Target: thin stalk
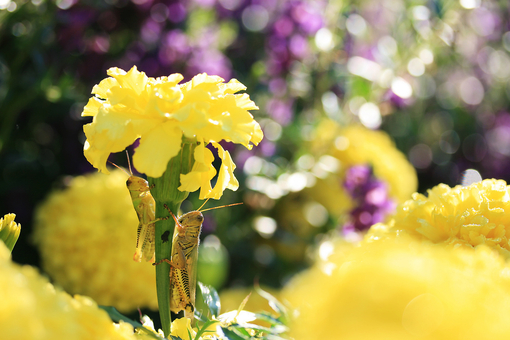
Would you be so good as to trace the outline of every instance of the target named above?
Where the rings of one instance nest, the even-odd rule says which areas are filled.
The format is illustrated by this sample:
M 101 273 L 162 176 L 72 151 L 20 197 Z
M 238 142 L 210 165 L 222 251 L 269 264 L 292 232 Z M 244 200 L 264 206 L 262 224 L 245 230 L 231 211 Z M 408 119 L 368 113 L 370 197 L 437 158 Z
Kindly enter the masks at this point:
M 172 244 L 172 237 L 175 224 L 173 218 L 168 218 L 169 214 L 164 205 L 166 204 L 171 211 L 177 216 L 181 203 L 188 197 L 188 192 L 182 192 L 177 189 L 180 185 L 180 175 L 188 173 L 192 168 L 194 161 L 193 153 L 196 145 L 194 143 L 184 142 L 180 153 L 171 159 L 168 164 L 165 172 L 160 178 L 148 178 L 151 189 L 151 193 L 155 200 L 156 204 L 156 218 L 167 218 L 164 220 L 158 221 L 155 226 L 155 243 L 156 263 L 164 259 L 170 259 Z M 171 329 L 170 296 L 170 284 L 169 279 L 170 265 L 165 262 L 156 265 L 156 276 L 157 294 L 161 323 L 164 334 L 168 337 L 170 333 Z

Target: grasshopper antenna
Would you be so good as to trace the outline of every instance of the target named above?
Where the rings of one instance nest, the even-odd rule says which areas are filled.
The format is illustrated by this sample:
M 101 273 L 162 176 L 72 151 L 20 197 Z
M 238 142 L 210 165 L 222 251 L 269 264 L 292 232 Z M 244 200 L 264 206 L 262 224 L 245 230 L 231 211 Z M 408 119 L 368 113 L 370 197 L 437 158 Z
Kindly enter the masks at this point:
M 131 178 L 132 174 L 131 175 L 124 169 L 120 167 L 114 163 L 110 161 L 108 161 L 108 162 L 117 168 L 121 170 L 129 176 L 130 176 Z
M 203 212 L 216 209 L 227 207 L 239 205 L 241 205 L 244 203 L 242 202 L 238 203 L 236 203 L 220 206 L 206 209 L 201 211 L 202 212 Z M 200 211 L 199 209 L 198 211 Z
M 126 151 L 127 160 L 130 173 L 131 173 L 131 176 L 133 176 L 132 168 L 131 167 L 130 160 L 127 148 L 125 151 Z
M 201 205 L 199 209 L 196 210 L 199 211 L 200 211 L 203 206 L 207 203 L 210 198 L 207 198 L 203 204 Z

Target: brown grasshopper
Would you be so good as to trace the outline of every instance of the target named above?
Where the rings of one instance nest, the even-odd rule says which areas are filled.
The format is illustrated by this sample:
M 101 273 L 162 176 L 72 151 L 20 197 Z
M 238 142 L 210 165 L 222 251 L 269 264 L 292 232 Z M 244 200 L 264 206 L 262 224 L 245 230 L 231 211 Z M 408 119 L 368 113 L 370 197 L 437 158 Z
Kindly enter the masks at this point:
M 199 238 L 201 231 L 204 218 L 202 212 L 214 209 L 242 204 L 238 203 L 216 207 L 200 211 L 207 201 L 198 210 L 189 212 L 177 218 L 169 209 L 165 204 L 165 207 L 170 213 L 176 224 L 172 241 L 171 259 L 164 259 L 152 265 L 157 265 L 164 262 L 170 263 L 170 309 L 174 314 L 184 310 L 184 316 L 193 321 L 194 317 L 196 289 L 197 267 Z
M 138 217 L 139 222 L 137 230 L 136 248 L 134 253 L 133 260 L 140 263 L 143 256 L 148 262 L 154 263 L 155 259 L 155 223 L 158 221 L 167 218 L 155 218 L 155 201 L 151 194 L 148 181 L 140 177 L 133 175 L 128 155 L 129 173 L 115 164 L 111 162 L 110 163 L 126 173 L 129 177 L 126 182 L 126 185 L 129 191 L 133 205 Z

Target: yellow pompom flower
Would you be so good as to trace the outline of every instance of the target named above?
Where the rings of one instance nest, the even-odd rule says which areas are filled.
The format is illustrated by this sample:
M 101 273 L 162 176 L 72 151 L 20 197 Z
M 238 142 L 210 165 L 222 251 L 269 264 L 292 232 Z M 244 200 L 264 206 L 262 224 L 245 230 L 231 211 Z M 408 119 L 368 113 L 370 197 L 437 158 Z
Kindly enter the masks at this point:
M 314 267 L 296 277 L 283 289 L 282 296 L 296 308 L 297 316 L 290 325 L 290 337 L 296 340 L 320 339 L 365 340 L 375 339 L 408 340 L 455 340 L 506 339 L 510 337 L 510 315 L 507 310 L 510 303 L 510 270 L 501 257 L 487 247 L 479 247 L 474 251 L 463 249 L 453 249 L 407 240 L 389 238 L 384 241 L 365 244 L 346 252 L 336 245 L 332 254 L 327 261 L 316 263 Z
M 16 223 L 14 220 L 16 216 L 15 214 L 7 214 L 2 218 L 0 218 L 0 241 L 1 239 L 11 252 L 19 237 L 21 229 L 21 225 Z
M 417 239 L 429 242 L 443 244 L 454 247 L 476 247 L 480 245 L 486 245 L 500 253 L 506 259 L 510 258 L 510 187 L 502 180 L 489 179 L 467 186 L 458 186 L 451 188 L 443 183 L 427 191 L 428 197 L 418 193 L 413 194 L 412 199 L 407 201 L 398 207 L 396 215 L 387 225 L 375 225 L 366 237 L 370 239 L 376 239 L 385 236 L 400 236 L 405 234 L 410 235 Z
M 39 340 L 72 339 L 80 340 L 103 339 L 134 340 L 133 327 L 126 323 L 114 324 L 105 311 L 99 309 L 96 303 L 88 297 L 76 295 L 74 298 L 52 285 L 31 266 L 20 266 L 10 261 L 10 253 L 4 244 L 0 241 L 0 320 L 1 338 L 5 340 Z
M 37 208 L 34 235 L 34 240 L 40 250 L 43 270 L 59 285 L 72 294 L 81 294 L 89 296 L 102 305 L 114 306 L 121 311 L 127 312 L 142 306 L 157 310 L 156 285 L 154 269 L 150 263 L 140 263 L 132 261 L 132 249 L 135 243 L 138 220 L 125 184 L 126 174 L 119 170 L 114 170 L 109 176 L 99 173 L 73 178 L 67 189 L 52 193 L 42 205 Z
M 248 111 L 258 109 L 254 102 L 250 100 L 248 94 L 234 94 L 247 88 L 234 78 L 225 84 L 222 78 L 203 73 L 196 76 L 189 82 L 178 84 L 184 78 L 179 74 L 173 74 L 167 77 L 152 78 L 134 68 L 126 72 L 118 68 L 110 68 L 107 72 L 110 77 L 105 79 L 93 88 L 92 96 L 81 115 L 94 117 L 92 123 L 85 125 L 84 130 L 87 139 L 84 149 L 84 154 L 91 164 L 102 172 L 107 173 L 106 162 L 110 153 L 122 151 L 140 137 L 140 144 L 133 157 L 133 162 L 137 170 L 153 178 L 162 176 L 170 159 L 179 153 L 182 143 L 198 143 L 194 153 L 194 166 L 189 174 L 181 174 L 181 191 L 195 191 L 201 188 L 200 199 L 211 198 L 219 199 L 226 188 L 234 190 L 239 186 L 233 172 L 235 166 L 229 153 L 218 144 L 221 140 L 241 144 L 250 149 L 261 141 L 263 134 L 259 125 Z M 217 149 L 221 163 L 216 186 L 212 189 L 210 181 L 217 174 L 212 164 L 214 157 L 211 151 L 205 147 L 209 144 Z

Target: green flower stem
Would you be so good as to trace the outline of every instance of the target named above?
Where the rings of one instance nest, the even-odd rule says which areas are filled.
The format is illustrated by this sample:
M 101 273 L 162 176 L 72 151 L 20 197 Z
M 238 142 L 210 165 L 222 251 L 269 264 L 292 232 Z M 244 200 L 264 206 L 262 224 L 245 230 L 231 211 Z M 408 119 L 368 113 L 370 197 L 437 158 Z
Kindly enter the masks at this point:
M 156 263 L 164 259 L 170 259 L 172 244 L 172 237 L 175 225 L 175 222 L 164 207 L 165 203 L 171 211 L 177 216 L 181 204 L 188 195 L 188 192 L 182 192 L 177 189 L 180 185 L 180 174 L 186 174 L 191 171 L 194 161 L 193 155 L 196 144 L 191 142 L 183 141 L 183 145 L 179 154 L 172 158 L 169 162 L 165 172 L 160 178 L 148 178 L 151 189 L 151 193 L 155 200 L 156 204 L 156 218 L 167 218 L 156 223 L 155 228 L 155 241 Z M 157 293 L 160 317 L 164 334 L 168 337 L 171 329 L 170 296 L 170 285 L 169 280 L 170 264 L 163 262 L 156 266 L 156 277 Z

